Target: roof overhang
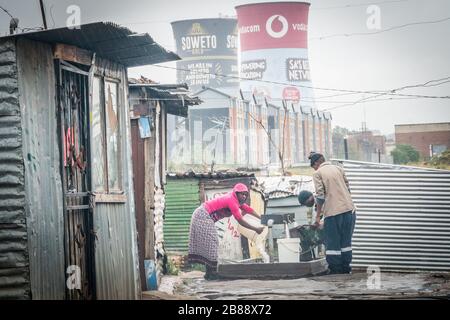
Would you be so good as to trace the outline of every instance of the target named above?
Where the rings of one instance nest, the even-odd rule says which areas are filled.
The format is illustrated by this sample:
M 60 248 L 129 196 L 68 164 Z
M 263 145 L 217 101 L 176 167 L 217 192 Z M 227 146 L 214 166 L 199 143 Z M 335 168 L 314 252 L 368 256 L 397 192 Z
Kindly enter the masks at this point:
M 133 67 L 173 61 L 182 59 L 176 54 L 167 50 L 154 41 L 148 33 L 138 34 L 126 28 L 110 22 L 96 22 L 82 25 L 77 28 L 58 28 L 26 33 L 21 33 L 7 36 L 3 38 L 27 38 L 32 40 L 45 42 L 53 44 L 60 43 L 74 46 L 94 52 L 99 56 L 116 62 L 127 67 Z

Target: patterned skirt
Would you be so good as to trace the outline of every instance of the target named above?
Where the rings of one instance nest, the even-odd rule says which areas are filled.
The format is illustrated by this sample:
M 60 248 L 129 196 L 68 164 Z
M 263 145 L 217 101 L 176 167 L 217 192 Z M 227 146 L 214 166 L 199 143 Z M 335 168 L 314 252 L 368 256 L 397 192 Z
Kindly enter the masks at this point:
M 203 206 L 199 206 L 194 212 L 192 216 L 190 226 L 189 249 L 189 253 L 188 258 L 190 263 L 200 263 L 210 267 L 216 267 L 218 258 L 218 245 L 219 243 L 217 231 L 214 220 Z

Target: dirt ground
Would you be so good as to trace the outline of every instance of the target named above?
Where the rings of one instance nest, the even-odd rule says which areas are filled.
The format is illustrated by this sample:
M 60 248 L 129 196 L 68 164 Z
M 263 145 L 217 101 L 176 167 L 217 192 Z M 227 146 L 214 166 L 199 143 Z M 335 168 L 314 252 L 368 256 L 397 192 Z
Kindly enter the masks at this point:
M 378 287 L 373 281 L 368 283 L 368 273 L 354 273 L 350 275 L 334 275 L 284 280 L 223 280 L 207 281 L 203 279 L 203 273 L 199 271 L 181 272 L 178 276 L 163 276 L 159 290 L 144 292 L 142 298 L 147 300 L 160 299 L 175 299 L 190 300 L 194 299 L 207 300 L 220 300 L 224 299 L 235 300 L 256 299 L 260 300 L 331 299 L 450 299 L 450 273 L 381 273 Z

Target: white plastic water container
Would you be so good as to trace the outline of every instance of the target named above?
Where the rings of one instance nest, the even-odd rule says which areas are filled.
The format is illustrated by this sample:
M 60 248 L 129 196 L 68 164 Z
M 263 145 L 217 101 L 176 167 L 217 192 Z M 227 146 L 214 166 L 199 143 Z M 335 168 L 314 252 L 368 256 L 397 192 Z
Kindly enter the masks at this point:
M 250 241 L 255 244 L 256 248 L 262 257 L 265 264 L 266 263 L 270 263 L 270 257 L 267 253 L 265 249 L 265 244 L 268 233 L 268 227 L 260 224 L 260 220 L 253 216 L 246 213 L 243 218 L 246 222 L 256 227 L 264 227 L 264 231 L 260 234 L 250 229 L 244 227 L 238 224 L 238 231 Z
M 283 238 L 277 240 L 278 250 L 278 261 L 281 263 L 286 263 L 299 262 L 300 260 L 300 238 Z
M 259 234 L 253 230 L 244 227 L 239 224 L 238 225 L 238 229 L 239 233 L 246 237 L 246 238 L 252 242 L 256 243 L 264 241 L 266 239 L 268 231 L 268 228 L 260 223 L 260 220 L 253 216 L 248 214 L 247 214 L 243 216 L 243 219 L 248 223 L 255 227 L 264 227 L 264 231 L 260 234 Z

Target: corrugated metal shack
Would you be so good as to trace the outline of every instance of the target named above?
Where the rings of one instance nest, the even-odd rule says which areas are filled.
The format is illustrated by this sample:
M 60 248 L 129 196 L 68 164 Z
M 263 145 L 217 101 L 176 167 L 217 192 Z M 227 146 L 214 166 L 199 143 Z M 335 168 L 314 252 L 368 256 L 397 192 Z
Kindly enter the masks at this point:
M 188 107 L 199 104 L 202 100 L 190 96 L 187 86 L 182 84 L 170 85 L 164 85 L 145 83 L 150 81 L 137 80 L 129 85 L 130 97 L 130 110 L 133 163 L 134 187 L 136 211 L 136 225 L 138 233 L 139 263 L 142 289 L 147 287 L 145 272 L 144 260 L 149 260 L 155 267 L 157 287 L 163 271 L 163 265 L 165 253 L 163 243 L 163 224 L 165 204 L 165 192 L 167 157 L 167 115 L 171 114 L 176 116 L 187 117 Z
M 357 208 L 357 218 L 353 242 L 353 267 L 379 266 L 382 270 L 425 271 L 450 271 L 450 171 L 373 163 L 339 160 L 342 163 L 349 181 L 353 200 Z
M 257 181 L 252 173 L 239 172 L 196 173 L 191 171 L 183 174 L 168 174 L 166 190 L 167 197 L 165 218 L 164 223 L 164 233 L 165 247 L 167 252 L 174 255 L 185 255 L 188 251 L 189 229 L 191 219 L 193 211 L 203 202 L 221 195 L 230 191 L 236 183 L 243 183 L 248 186 L 250 193 L 250 205 L 259 213 L 264 214 L 265 208 L 265 199 L 257 185 Z M 218 229 L 219 237 L 219 260 L 223 262 L 230 260 L 235 261 L 257 256 L 258 255 L 246 238 L 241 236 L 238 231 L 237 222 L 232 216 L 217 222 L 216 225 Z
M 127 67 L 150 64 L 179 59 L 176 55 L 159 46 L 148 34 L 138 35 L 127 29 L 111 23 L 90 23 L 75 29 L 62 28 L 14 35 L 0 38 L 0 241 L 0 298 L 31 299 L 135 299 L 140 293 L 131 161 L 130 124 L 128 117 L 128 92 Z
M 314 220 L 315 215 L 310 208 L 304 206 L 300 206 L 298 200 L 298 194 L 303 190 L 314 192 L 314 185 L 311 176 L 306 176 L 296 175 L 292 176 L 257 177 L 258 182 L 268 199 L 267 203 L 266 214 L 295 213 L 295 223 L 289 225 L 290 229 L 296 225 L 302 225 L 311 224 Z M 285 238 L 284 225 L 275 225 L 273 228 L 273 238 Z

